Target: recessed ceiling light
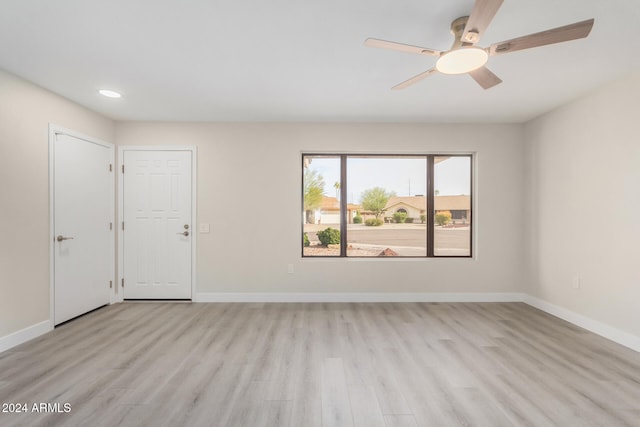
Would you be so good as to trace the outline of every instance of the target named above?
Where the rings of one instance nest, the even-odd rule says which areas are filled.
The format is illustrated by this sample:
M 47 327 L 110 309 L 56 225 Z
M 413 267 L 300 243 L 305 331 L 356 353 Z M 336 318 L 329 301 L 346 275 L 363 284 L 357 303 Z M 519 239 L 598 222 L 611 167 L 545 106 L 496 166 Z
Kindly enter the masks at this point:
M 113 98 L 120 98 L 122 95 L 120 93 L 110 90 L 103 89 L 98 91 L 100 94 L 106 97 Z

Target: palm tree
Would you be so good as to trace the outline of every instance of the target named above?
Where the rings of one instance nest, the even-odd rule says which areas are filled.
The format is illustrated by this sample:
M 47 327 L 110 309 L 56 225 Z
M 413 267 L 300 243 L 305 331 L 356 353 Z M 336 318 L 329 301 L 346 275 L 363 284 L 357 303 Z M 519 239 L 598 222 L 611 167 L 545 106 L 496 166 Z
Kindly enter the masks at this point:
M 340 198 L 339 197 L 339 194 L 340 184 L 337 180 L 333 185 L 336 190 L 336 199 Z

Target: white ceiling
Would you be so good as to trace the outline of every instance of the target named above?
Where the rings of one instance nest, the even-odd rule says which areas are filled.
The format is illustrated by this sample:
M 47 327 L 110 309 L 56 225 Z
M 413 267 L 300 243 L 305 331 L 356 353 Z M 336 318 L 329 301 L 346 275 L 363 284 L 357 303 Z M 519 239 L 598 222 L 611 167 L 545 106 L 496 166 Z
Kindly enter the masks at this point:
M 453 41 L 449 29 L 452 19 L 469 14 L 474 0 L 180 0 L 122 0 L 100 1 L 74 0 L 2 0 L 0 19 L 0 67 L 107 116 L 119 120 L 212 121 L 415 122 L 523 122 L 608 82 L 640 69 L 640 0 L 506 0 L 479 44 L 483 45 L 595 17 L 593 32 L 585 39 L 492 57 L 487 66 L 505 82 L 485 92 L 468 76 L 434 75 L 407 89 L 391 92 L 390 87 L 433 66 L 436 58 L 363 47 L 363 42 L 368 36 L 447 51 Z M 108 99 L 96 94 L 101 87 L 122 91 L 123 99 Z

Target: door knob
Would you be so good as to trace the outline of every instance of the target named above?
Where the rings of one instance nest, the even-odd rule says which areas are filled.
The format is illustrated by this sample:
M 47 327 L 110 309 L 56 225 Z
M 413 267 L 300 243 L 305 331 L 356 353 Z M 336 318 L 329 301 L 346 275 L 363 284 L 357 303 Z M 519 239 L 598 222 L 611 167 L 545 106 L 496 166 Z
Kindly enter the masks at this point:
M 185 236 L 189 236 L 189 231 L 183 231 L 185 232 L 181 232 L 177 233 L 177 234 Z
M 58 235 L 56 238 L 56 240 L 59 242 L 61 242 L 65 240 L 75 239 L 72 237 L 65 237 L 61 235 Z

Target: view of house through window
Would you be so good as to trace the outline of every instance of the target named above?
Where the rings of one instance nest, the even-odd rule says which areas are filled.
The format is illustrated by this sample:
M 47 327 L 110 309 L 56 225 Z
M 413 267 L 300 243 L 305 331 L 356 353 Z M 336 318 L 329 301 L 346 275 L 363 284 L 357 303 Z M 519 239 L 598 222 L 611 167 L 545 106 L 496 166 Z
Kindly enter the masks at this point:
M 303 155 L 303 221 L 302 234 L 303 257 L 337 256 L 348 257 L 384 257 L 471 256 L 471 155 L 446 156 L 442 155 L 339 155 Z
M 348 156 L 347 161 L 347 193 L 350 204 L 355 207 L 360 219 L 347 225 L 347 256 L 426 256 L 426 167 L 426 157 L 356 157 Z

